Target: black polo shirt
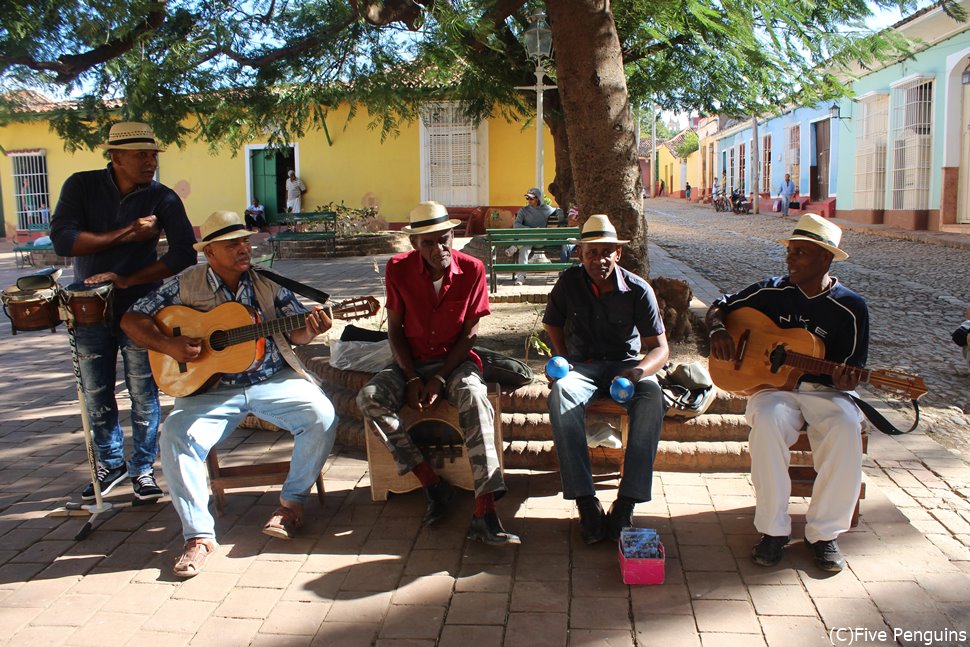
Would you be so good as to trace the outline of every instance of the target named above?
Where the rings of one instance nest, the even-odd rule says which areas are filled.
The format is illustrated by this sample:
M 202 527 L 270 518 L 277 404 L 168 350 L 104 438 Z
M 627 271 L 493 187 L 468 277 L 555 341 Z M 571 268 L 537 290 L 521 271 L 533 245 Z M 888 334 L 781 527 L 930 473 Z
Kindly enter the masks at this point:
M 653 290 L 645 280 L 617 265 L 611 276 L 617 289 L 599 296 L 583 266 L 575 266 L 563 272 L 550 294 L 543 319 L 543 323 L 564 329 L 568 360 L 575 362 L 594 360 L 608 360 L 617 361 L 637 358 L 641 350 L 641 336 L 652 337 L 664 334 L 665 330 Z

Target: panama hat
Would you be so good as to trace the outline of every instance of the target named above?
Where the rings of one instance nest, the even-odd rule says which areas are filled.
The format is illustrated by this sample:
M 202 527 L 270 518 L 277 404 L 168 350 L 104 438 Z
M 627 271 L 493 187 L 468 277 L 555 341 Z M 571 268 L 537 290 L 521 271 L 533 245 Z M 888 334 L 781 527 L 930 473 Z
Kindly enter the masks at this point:
M 842 232 L 838 226 L 816 214 L 806 213 L 798 221 L 792 235 L 787 238 L 777 241 L 787 246 L 789 241 L 796 240 L 801 240 L 814 243 L 832 253 L 834 262 L 848 259 L 848 254 L 839 248 Z
M 572 238 L 566 240 L 571 244 L 584 244 L 600 243 L 625 244 L 629 242 L 628 240 L 621 240 L 617 238 L 617 233 L 615 228 L 609 220 L 607 215 L 598 214 L 590 216 L 588 220 L 584 224 L 580 238 L 576 239 Z
M 235 239 L 251 235 L 237 213 L 232 211 L 216 211 L 211 214 L 200 227 L 201 241 L 193 245 L 197 251 L 202 251 L 205 247 L 214 242 Z
M 148 124 L 137 122 L 120 122 L 112 125 L 110 129 L 107 143 L 98 146 L 105 150 L 142 150 L 165 151 L 157 143 L 153 132 Z
M 409 214 L 409 225 L 402 227 L 403 233 L 410 235 L 418 235 L 451 229 L 461 224 L 461 220 L 449 219 L 446 207 L 434 201 L 420 202 Z

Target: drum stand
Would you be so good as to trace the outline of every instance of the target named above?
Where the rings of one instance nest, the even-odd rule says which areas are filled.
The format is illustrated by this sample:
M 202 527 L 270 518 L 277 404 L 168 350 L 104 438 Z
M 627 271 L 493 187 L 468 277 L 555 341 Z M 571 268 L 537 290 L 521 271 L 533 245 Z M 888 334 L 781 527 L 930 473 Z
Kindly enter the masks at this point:
M 142 502 L 137 500 L 113 504 L 104 500 L 97 477 L 97 463 L 95 455 L 93 439 L 83 387 L 78 356 L 75 329 L 70 317 L 65 317 L 70 345 L 78 400 L 80 408 L 86 455 L 95 497 L 94 505 L 74 502 L 70 502 L 46 514 L 51 517 L 70 516 L 90 516 L 74 539 L 78 541 L 85 539 L 92 531 L 94 522 L 97 516 L 112 509 L 122 509 L 137 505 L 149 505 L 155 503 L 155 500 Z

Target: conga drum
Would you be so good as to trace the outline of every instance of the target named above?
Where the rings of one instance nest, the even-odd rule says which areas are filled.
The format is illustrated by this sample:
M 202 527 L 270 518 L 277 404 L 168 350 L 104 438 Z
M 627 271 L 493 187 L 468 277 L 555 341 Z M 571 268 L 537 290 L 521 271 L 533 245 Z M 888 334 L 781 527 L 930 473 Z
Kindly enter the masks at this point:
M 60 290 L 60 296 L 64 309 L 65 321 L 71 326 L 104 324 L 110 322 L 112 314 L 113 283 L 104 283 L 89 285 L 82 283 L 74 283 Z
M 35 331 L 47 329 L 54 332 L 56 327 L 61 321 L 58 311 L 56 300 L 56 290 L 52 288 L 19 290 L 15 285 L 3 290 L 0 296 L 4 312 L 11 322 L 11 335 L 16 335 L 18 331 Z

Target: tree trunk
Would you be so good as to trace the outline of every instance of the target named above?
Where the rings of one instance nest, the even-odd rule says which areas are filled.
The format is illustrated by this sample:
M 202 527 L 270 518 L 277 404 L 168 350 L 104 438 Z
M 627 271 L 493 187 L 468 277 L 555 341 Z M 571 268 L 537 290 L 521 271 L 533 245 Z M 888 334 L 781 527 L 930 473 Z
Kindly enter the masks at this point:
M 646 225 L 642 213 L 642 185 L 638 163 L 633 119 L 630 109 L 620 43 L 608 0 L 547 0 L 547 7 L 552 34 L 560 98 L 563 105 L 568 141 L 583 144 L 569 147 L 569 157 L 576 195 L 583 219 L 593 214 L 607 214 L 623 239 L 630 239 L 622 258 L 623 266 L 645 278 L 650 274 L 646 250 Z
M 544 119 L 550 131 L 554 145 L 555 167 L 555 177 L 548 187 L 548 192 L 555 198 L 556 202 L 563 210 L 567 211 L 571 202 L 575 201 L 575 188 L 571 166 L 569 140 L 558 92 L 550 91 L 545 98 L 547 107 L 552 108 L 545 112 Z

